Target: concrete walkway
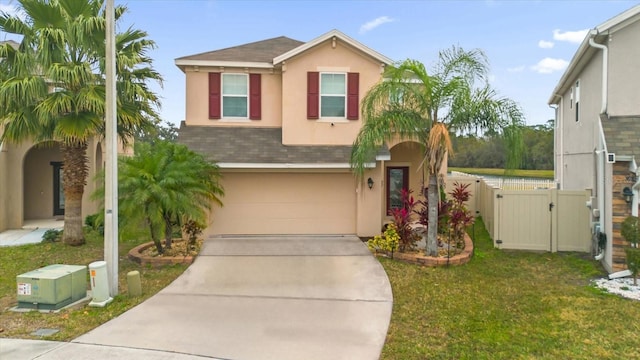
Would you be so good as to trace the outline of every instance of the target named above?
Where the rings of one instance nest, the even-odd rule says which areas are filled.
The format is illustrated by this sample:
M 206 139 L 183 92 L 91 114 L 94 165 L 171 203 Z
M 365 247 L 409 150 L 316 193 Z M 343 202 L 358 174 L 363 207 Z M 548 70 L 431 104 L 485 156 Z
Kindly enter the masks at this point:
M 48 219 L 42 219 L 40 220 L 29 220 L 25 221 L 23 227 L 20 229 L 13 229 L 0 232 L 0 247 L 5 246 L 15 246 L 38 243 L 42 242 L 42 237 L 47 230 L 52 229 L 56 229 L 61 230 L 64 226 L 64 220 Z
M 198 258 L 177 280 L 151 298 L 117 318 L 68 343 L 46 342 L 0 339 L 0 358 L 49 360 L 86 358 L 97 359 L 192 359 L 197 358 L 234 359 L 297 359 L 378 359 L 385 340 L 392 309 L 392 294 L 388 279 L 382 267 L 356 236 L 280 236 L 276 237 L 226 237 L 207 240 Z

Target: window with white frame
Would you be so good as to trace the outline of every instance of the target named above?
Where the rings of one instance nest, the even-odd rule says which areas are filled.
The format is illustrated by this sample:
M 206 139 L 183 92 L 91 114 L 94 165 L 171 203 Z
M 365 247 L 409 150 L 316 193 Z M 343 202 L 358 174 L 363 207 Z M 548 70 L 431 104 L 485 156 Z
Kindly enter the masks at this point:
M 579 113 L 580 108 L 579 104 L 580 100 L 580 82 L 578 79 L 575 84 L 575 88 L 574 92 L 575 96 L 574 95 L 575 109 L 575 120 L 577 123 L 580 119 L 580 111 Z
M 226 74 L 222 74 L 222 117 L 230 117 L 247 118 L 248 114 L 248 75 L 244 74 Z
M 346 88 L 347 82 L 345 73 L 320 73 L 320 117 L 345 117 L 346 107 Z

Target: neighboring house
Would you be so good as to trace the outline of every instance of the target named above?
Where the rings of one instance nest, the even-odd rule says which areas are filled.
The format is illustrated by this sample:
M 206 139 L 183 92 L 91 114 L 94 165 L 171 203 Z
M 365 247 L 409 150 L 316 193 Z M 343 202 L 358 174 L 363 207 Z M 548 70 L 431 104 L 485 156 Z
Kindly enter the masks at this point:
M 392 60 L 334 29 L 308 43 L 281 37 L 175 59 L 175 64 L 186 74 L 186 117 L 180 128 L 178 141 L 218 162 L 222 173 L 225 192 L 224 206 L 213 209 L 211 223 L 206 232 L 210 234 L 356 234 L 360 236 L 370 236 L 380 233 L 389 206 L 398 205 L 398 188 L 409 187 L 418 193 L 422 180 L 419 166 L 422 159 L 418 144 L 407 142 L 388 144 L 371 162 L 362 180 L 358 181 L 351 171 L 349 163 L 351 147 L 362 125 L 360 103 L 369 88 L 381 80 L 385 66 L 391 64 Z
M 58 218 L 62 220 L 64 216 L 64 195 L 62 185 L 63 160 L 59 144 L 55 142 L 34 144 L 33 142 L 27 142 L 20 144 L 14 144 L 4 143 L 0 144 L 0 231 L 21 228 L 25 221 L 29 220 Z M 94 179 L 96 174 L 103 166 L 103 147 L 99 141 L 93 141 L 89 143 L 87 152 L 89 169 L 89 174 L 83 197 L 83 218 L 88 215 L 94 213 L 98 210 L 98 204 L 90 199 L 90 195 L 96 188 Z
M 14 144 L 0 142 L 0 231 L 22 228 L 25 221 L 40 219 L 63 219 L 65 210 L 62 177 L 64 163 L 59 144 L 55 142 L 45 142 L 36 144 L 29 142 Z M 83 218 L 98 211 L 98 203 L 89 199 L 91 194 L 96 188 L 95 176 L 103 167 L 103 154 L 105 150 L 100 140 L 96 139 L 88 143 L 87 153 L 89 172 L 83 198 Z M 122 154 L 129 152 L 120 147 L 118 151 Z M 8 40 L 15 47 L 19 47 L 18 43 Z M 4 132 L 0 125 L 0 135 Z
M 592 29 L 582 43 L 549 99 L 549 105 L 556 107 L 555 132 L 555 175 L 560 189 L 591 189 L 593 197 L 589 205 L 592 211 L 593 232 L 602 231 L 607 235 L 607 243 L 602 262 L 609 272 L 626 269 L 624 249 L 629 244 L 620 236 L 620 224 L 629 215 L 638 215 L 639 181 L 637 163 L 640 159 L 640 6 L 636 6 L 601 24 Z M 625 189 L 628 194 L 625 200 Z

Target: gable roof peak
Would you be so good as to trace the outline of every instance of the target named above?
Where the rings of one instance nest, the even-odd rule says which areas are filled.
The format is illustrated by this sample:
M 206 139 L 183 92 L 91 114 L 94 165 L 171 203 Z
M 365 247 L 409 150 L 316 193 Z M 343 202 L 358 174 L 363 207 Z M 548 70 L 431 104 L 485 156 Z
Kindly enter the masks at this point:
M 357 41 L 337 29 L 333 29 L 326 33 L 319 36 L 314 39 L 278 56 L 273 58 L 273 64 L 278 64 L 291 58 L 321 43 L 333 38 L 340 39 L 353 47 L 378 60 L 386 65 L 391 65 L 394 61 L 385 56 Z

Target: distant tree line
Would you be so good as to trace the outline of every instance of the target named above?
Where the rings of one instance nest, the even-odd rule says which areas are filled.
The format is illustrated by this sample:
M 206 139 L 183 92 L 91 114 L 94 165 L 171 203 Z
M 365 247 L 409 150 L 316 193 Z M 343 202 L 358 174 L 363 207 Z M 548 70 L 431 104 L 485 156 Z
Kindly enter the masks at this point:
M 448 166 L 453 167 L 492 168 L 505 168 L 507 148 L 502 137 L 497 134 L 488 133 L 481 136 L 470 134 L 452 136 L 452 141 L 454 156 L 449 157 Z M 520 169 L 533 170 L 553 170 L 554 160 L 553 133 L 553 120 L 549 120 L 546 124 L 527 126 L 523 129 L 523 135 L 525 147 Z

